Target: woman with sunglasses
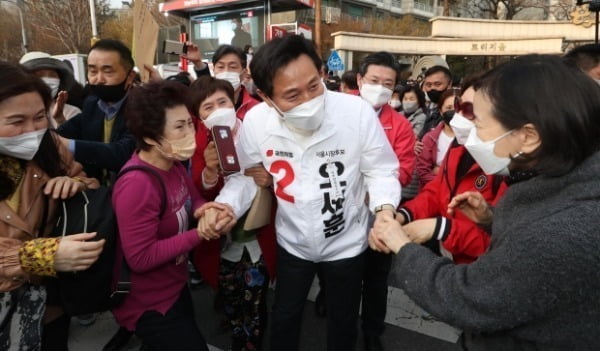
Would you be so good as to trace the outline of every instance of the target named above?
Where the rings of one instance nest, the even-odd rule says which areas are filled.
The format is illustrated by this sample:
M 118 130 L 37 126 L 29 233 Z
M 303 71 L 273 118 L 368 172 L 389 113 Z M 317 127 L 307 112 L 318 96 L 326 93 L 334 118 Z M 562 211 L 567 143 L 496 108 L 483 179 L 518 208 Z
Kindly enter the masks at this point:
M 463 214 L 458 212 L 449 217 L 447 213 L 449 201 L 456 195 L 468 191 L 480 191 L 487 202 L 495 204 L 507 188 L 502 176 L 486 175 L 462 145 L 465 141 L 464 135 L 469 133 L 474 124 L 469 120 L 473 118 L 472 104 L 474 93 L 472 86 L 477 77 L 473 77 L 465 80 L 461 88 L 462 96 L 455 98 L 454 115 L 449 123 L 456 137 L 452 142 L 442 163 L 436 175 L 421 191 L 415 198 L 403 204 L 398 213 L 397 220 L 403 225 L 405 231 L 412 241 L 428 246 L 435 252 L 452 258 L 455 263 L 471 263 L 487 250 L 490 240 L 489 234 Z M 447 96 L 452 99 L 452 94 Z
M 409 297 L 434 316 L 462 329 L 464 333 L 458 344 L 465 350 L 600 350 L 600 272 L 600 242 L 597 237 L 600 223 L 600 90 L 595 82 L 578 68 L 568 66 L 557 56 L 528 55 L 514 59 L 490 71 L 475 86 L 475 125 L 465 145 L 487 174 L 509 174 L 514 182 L 492 212 L 486 203 L 481 204 L 481 212 L 491 214 L 493 236 L 490 249 L 471 264 L 454 265 L 447 260 L 436 257 L 417 245 L 412 244 L 396 221 L 378 222 L 368 241 L 376 249 L 397 254 L 395 277 Z M 469 205 L 461 202 L 460 212 L 477 204 L 469 200 Z

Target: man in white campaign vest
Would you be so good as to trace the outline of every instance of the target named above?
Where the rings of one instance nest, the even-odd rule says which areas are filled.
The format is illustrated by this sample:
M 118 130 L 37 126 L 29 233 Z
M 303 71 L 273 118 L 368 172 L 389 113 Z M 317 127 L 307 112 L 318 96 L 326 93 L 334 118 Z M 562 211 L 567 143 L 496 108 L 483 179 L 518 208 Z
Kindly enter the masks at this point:
M 376 221 L 386 216 L 393 217 L 400 198 L 400 185 L 398 179 L 399 164 L 372 107 L 359 97 L 327 91 L 322 84 L 320 73 L 321 61 L 312 43 L 300 36 L 293 35 L 267 42 L 255 55 L 251 64 L 251 72 L 259 94 L 264 101 L 248 112 L 241 129 L 237 152 L 243 169 L 262 164 L 273 177 L 278 207 L 276 221 L 278 252 L 276 292 L 271 321 L 271 350 L 293 351 L 298 349 L 299 333 L 304 303 L 317 270 L 321 270 L 327 289 L 326 301 L 328 326 L 328 350 L 354 350 L 356 342 L 358 310 L 360 302 L 364 252 L 367 246 L 368 212 L 376 213 Z M 247 210 L 256 188 L 250 177 L 240 177 L 239 181 L 227 182 L 216 201 L 230 204 L 238 216 Z

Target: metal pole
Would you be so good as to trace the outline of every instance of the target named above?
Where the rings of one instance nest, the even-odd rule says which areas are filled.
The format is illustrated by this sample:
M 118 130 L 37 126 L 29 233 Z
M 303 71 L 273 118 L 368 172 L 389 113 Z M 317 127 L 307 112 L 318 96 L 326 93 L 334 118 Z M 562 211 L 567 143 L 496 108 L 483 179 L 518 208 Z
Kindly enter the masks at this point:
M 98 36 L 96 18 L 95 8 L 95 4 L 94 0 L 89 0 L 90 13 L 91 19 L 92 33 L 92 37 L 91 41 L 92 45 L 99 39 Z
M 28 48 L 26 32 L 24 24 L 24 22 L 22 10 L 19 4 L 8 0 L 3 0 L 5 1 L 12 4 L 17 8 L 19 15 L 21 29 L 22 39 L 22 47 L 23 53 L 27 53 L 28 52 Z
M 17 7 L 19 15 L 21 28 L 22 40 L 22 49 L 24 53 L 27 53 L 28 51 L 27 44 L 27 40 L 25 28 L 24 24 L 23 15 L 21 8 L 17 5 L 15 4 Z
M 321 47 L 322 42 L 321 41 L 321 0 L 315 0 L 314 7 L 315 5 L 315 44 L 319 54 L 320 55 L 322 54 Z
M 598 44 L 598 21 L 600 18 L 600 12 L 596 11 L 596 42 L 594 43 Z

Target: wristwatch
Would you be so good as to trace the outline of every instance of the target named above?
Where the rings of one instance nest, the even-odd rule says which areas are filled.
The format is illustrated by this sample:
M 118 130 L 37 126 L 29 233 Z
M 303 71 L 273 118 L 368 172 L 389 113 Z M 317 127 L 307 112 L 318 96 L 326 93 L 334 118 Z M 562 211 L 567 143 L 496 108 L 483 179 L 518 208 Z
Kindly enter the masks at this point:
M 376 206 L 374 209 L 374 213 L 377 214 L 377 213 L 382 211 L 383 210 L 391 210 L 393 213 L 394 220 L 396 217 L 396 208 L 391 204 L 381 204 L 383 205 Z

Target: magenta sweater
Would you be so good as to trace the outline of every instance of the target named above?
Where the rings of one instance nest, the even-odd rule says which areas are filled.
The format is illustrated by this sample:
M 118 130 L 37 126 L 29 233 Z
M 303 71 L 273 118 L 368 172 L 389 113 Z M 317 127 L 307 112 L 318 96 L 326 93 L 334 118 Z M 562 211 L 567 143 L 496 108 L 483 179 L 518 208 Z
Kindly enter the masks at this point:
M 179 162 L 175 162 L 172 168 L 167 172 L 142 161 L 136 152 L 124 167 L 142 165 L 153 168 L 159 173 L 166 188 L 168 201 L 162 221 L 159 217 L 163 199 L 158 180 L 153 176 L 142 171 L 134 171 L 126 173 L 115 184 L 112 201 L 117 218 L 121 243 L 124 255 L 131 270 L 131 291 L 122 304 L 112 311 L 121 326 L 133 331 L 139 318 L 145 311 L 152 310 L 165 314 L 171 307 L 179 296 L 186 283 L 188 277 L 187 264 L 187 256 L 189 251 L 200 243 L 200 239 L 195 228 L 189 230 L 193 212 L 205 202 L 199 195 L 185 169 Z

